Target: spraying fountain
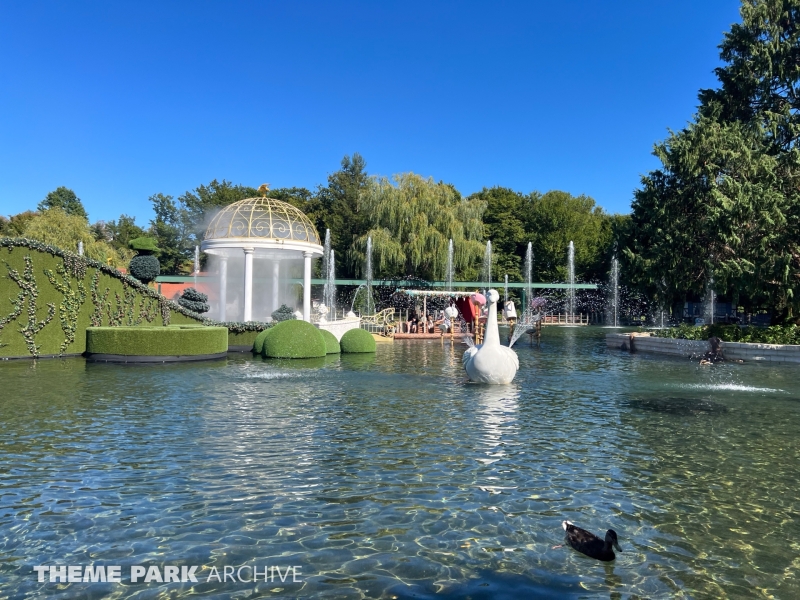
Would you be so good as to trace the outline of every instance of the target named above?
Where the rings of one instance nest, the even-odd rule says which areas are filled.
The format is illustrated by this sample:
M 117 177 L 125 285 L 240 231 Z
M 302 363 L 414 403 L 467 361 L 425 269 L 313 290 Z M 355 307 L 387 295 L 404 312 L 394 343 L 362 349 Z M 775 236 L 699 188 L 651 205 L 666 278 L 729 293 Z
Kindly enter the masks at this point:
M 613 326 L 618 327 L 619 292 L 619 267 L 618 260 L 615 255 L 612 259 L 610 278 L 611 307 L 613 312 Z
M 574 246 L 573 241 L 570 240 L 568 250 L 568 285 L 569 283 L 568 292 L 568 319 L 574 323 L 575 301 L 575 280 L 574 257 Z
M 324 302 L 333 318 L 335 320 L 336 308 L 336 294 L 335 271 L 335 251 L 331 248 L 329 255 L 327 277 L 324 290 Z
M 365 307 L 365 314 L 370 315 L 374 313 L 375 311 L 372 283 L 373 278 L 372 259 L 372 239 L 370 235 L 367 240 L 366 257 L 366 265 L 365 269 L 366 273 L 366 291 L 367 295 Z
M 532 299 L 532 282 L 533 258 L 532 243 L 529 241 L 527 248 L 524 265 L 525 275 L 525 280 L 527 285 L 526 292 L 526 304 L 530 303 Z M 523 307 L 527 310 L 527 306 Z
M 448 255 L 446 277 L 447 291 L 453 291 L 454 265 L 454 251 L 453 240 L 450 238 L 448 246 Z
M 492 255 L 492 250 L 491 241 L 487 241 L 483 261 L 481 275 L 481 280 L 486 286 L 487 291 L 491 286 L 491 277 Z

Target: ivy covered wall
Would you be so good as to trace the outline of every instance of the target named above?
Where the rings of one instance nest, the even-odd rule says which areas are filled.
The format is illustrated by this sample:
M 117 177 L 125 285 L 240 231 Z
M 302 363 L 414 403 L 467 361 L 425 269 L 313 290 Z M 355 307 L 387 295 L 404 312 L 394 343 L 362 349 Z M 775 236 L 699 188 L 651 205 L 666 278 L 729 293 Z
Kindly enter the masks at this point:
M 16 238 L 0 238 L 0 357 L 28 357 L 83 353 L 86 348 L 85 328 L 89 326 L 121 326 L 207 323 L 205 319 L 188 311 L 132 278 L 106 265 L 35 241 Z

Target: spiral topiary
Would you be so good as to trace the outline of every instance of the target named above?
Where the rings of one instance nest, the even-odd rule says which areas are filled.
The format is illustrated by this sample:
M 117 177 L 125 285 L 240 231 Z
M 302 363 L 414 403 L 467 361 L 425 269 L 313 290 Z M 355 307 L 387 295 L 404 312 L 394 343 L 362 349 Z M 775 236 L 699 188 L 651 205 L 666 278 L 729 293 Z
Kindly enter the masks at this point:
M 376 351 L 376 343 L 371 333 L 362 329 L 351 329 L 344 334 L 340 342 L 341 353 L 367 353 Z
M 195 313 L 201 314 L 209 311 L 209 305 L 207 304 L 208 296 L 205 294 L 199 292 L 194 288 L 190 287 L 190 288 L 185 289 L 181 296 L 178 300 L 178 304 Z
M 326 346 L 326 354 L 337 354 L 341 353 L 341 350 L 339 342 L 333 334 L 329 331 L 324 329 L 320 329 L 320 333 L 321 333 L 324 339 Z
M 278 322 L 295 319 L 294 311 L 286 305 L 282 304 L 278 309 L 271 313 L 271 316 L 274 321 Z
M 269 330 L 269 334 L 264 337 L 262 354 L 266 357 L 273 358 L 311 358 L 322 357 L 326 355 L 326 343 L 319 329 L 315 326 L 305 321 L 292 319 L 277 323 Z
M 133 258 L 130 263 L 129 268 L 130 275 L 143 283 L 148 283 L 156 279 L 160 273 L 160 264 L 158 260 L 155 256 L 147 254 L 148 255 L 138 255 Z

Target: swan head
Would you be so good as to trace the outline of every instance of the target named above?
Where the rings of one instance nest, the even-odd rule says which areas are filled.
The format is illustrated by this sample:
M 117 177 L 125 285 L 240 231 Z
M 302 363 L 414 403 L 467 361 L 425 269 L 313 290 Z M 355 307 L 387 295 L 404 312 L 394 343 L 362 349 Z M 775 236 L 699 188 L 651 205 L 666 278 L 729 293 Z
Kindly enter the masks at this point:
M 499 293 L 494 289 L 490 289 L 487 294 L 487 303 L 491 304 L 496 303 L 499 301 Z

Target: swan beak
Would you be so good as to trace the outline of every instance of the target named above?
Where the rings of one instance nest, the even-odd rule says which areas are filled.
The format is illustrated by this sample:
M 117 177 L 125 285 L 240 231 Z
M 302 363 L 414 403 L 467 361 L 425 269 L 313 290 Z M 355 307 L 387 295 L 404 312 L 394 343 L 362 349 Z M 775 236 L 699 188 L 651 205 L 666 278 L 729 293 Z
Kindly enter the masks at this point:
M 623 552 L 622 548 L 620 546 L 616 540 L 613 543 L 614 546 L 618 552 Z

